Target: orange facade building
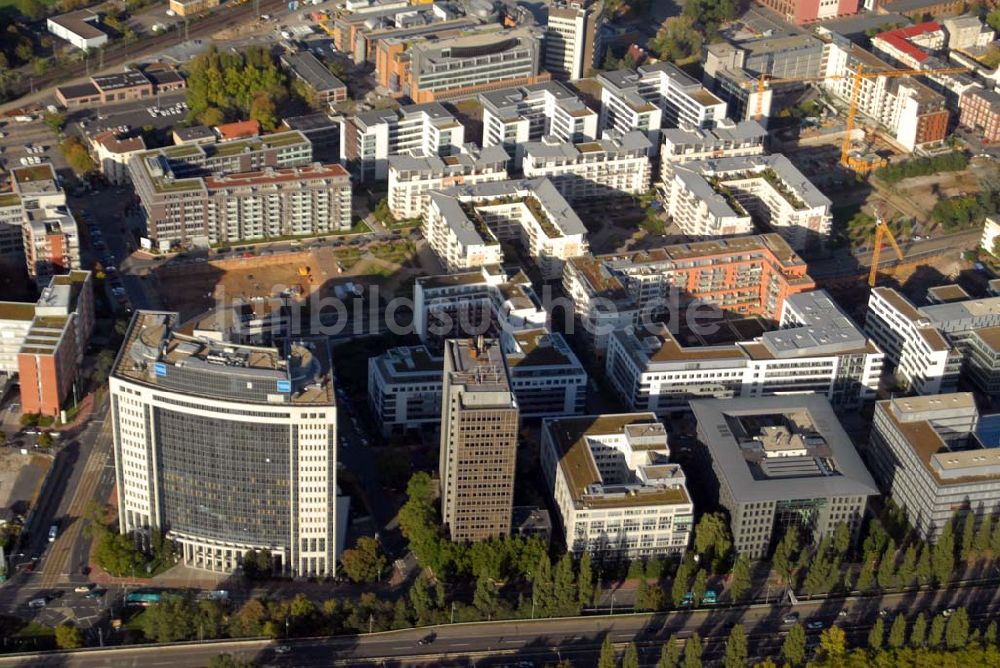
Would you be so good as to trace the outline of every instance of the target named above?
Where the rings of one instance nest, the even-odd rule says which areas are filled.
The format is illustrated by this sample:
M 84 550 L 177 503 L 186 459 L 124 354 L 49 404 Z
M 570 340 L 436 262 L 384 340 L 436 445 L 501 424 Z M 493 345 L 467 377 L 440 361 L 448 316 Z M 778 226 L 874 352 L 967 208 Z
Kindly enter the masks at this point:
M 67 274 L 54 276 L 36 304 L 0 303 L 0 327 L 14 335 L 0 345 L 0 363 L 8 374 L 16 372 L 19 379 L 21 407 L 23 412 L 57 417 L 70 395 L 94 326 L 94 309 L 91 273 L 86 271 L 73 271 Z
M 640 317 L 662 318 L 696 303 L 711 304 L 729 316 L 740 317 L 758 316 L 775 323 L 779 321 L 785 300 L 791 295 L 816 289 L 815 283 L 807 273 L 807 265 L 779 234 L 765 234 L 675 245 L 631 253 L 571 258 L 564 267 L 563 290 L 573 300 L 576 320 L 584 325 L 587 332 L 596 332 L 591 342 L 598 351 L 603 350 L 609 330 L 633 324 Z
M 418 104 L 473 96 L 482 92 L 538 83 L 552 78 L 549 73 L 541 70 L 541 46 L 538 36 L 527 29 L 497 30 L 490 29 L 433 41 L 414 42 L 396 38 L 378 40 L 375 49 L 376 80 L 395 95 L 408 97 Z

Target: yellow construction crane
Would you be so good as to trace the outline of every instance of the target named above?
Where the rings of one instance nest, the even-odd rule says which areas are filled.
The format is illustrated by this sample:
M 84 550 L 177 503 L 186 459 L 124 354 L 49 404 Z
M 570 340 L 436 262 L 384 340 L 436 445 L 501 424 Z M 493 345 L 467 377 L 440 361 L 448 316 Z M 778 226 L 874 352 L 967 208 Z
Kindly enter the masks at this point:
M 880 214 L 876 211 L 876 223 L 875 236 L 868 282 L 870 288 L 874 288 L 876 283 L 882 247 L 883 239 L 888 239 L 898 259 L 902 262 L 904 259 L 904 255 L 894 235 L 888 225 L 882 218 Z
M 323 31 L 327 33 L 328 36 L 335 39 L 335 29 L 333 25 L 332 20 L 329 16 L 322 16 L 317 22 Z
M 860 63 L 855 71 L 848 75 L 837 75 L 787 78 L 774 78 L 762 73 L 756 80 L 743 83 L 744 88 L 755 86 L 758 93 L 755 117 L 759 122 L 763 115 L 763 94 L 767 89 L 768 82 L 785 83 L 803 83 L 830 80 L 852 79 L 850 99 L 844 140 L 842 145 L 840 162 L 844 166 L 864 173 L 872 167 L 869 163 L 855 159 L 850 155 L 852 133 L 857 112 L 858 101 L 862 80 L 883 77 L 896 77 L 953 74 L 970 71 L 968 67 L 952 67 L 923 70 L 911 69 L 900 69 L 876 71 L 867 71 Z

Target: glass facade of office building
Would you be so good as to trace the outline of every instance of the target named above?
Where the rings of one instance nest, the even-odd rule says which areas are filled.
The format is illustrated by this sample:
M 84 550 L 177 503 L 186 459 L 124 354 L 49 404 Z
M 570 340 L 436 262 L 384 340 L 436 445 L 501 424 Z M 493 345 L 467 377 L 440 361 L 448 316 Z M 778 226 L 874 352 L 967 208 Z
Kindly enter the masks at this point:
M 172 531 L 240 545 L 287 546 L 291 532 L 290 427 L 286 425 L 234 420 L 229 421 L 155 408 L 155 418 L 161 510 L 165 526 Z

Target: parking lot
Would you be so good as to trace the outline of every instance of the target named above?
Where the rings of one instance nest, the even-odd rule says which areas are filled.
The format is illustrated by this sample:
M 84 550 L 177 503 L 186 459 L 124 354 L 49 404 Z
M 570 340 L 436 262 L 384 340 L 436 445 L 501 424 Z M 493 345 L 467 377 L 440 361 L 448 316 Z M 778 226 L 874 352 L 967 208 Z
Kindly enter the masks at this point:
M 171 128 L 183 120 L 187 110 L 184 91 L 176 91 L 145 100 L 115 105 L 108 105 L 92 109 L 78 109 L 67 113 L 67 123 L 75 124 L 81 133 L 90 136 L 97 133 L 122 126 L 139 129 L 149 126 L 155 129 Z
M 52 162 L 55 169 L 65 177 L 68 173 L 68 166 L 59 149 L 59 139 L 43 121 L 37 120 L 27 123 L 20 123 L 13 120 L 0 121 L 0 163 L 7 170 L 31 164 L 40 164 L 44 162 Z

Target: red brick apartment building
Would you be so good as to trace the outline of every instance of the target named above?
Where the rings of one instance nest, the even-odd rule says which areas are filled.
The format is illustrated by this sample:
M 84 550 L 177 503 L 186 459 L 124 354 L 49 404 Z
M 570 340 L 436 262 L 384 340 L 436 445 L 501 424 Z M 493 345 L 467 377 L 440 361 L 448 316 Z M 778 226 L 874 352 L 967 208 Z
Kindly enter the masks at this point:
M 967 91 L 959 100 L 959 122 L 962 126 L 982 133 L 982 141 L 989 143 L 1000 141 L 1000 94 L 994 91 L 977 88 Z
M 0 370 L 8 374 L 17 373 L 20 387 L 20 398 L 23 412 L 57 417 L 69 397 L 94 326 L 93 292 L 90 271 L 73 271 L 52 278 L 36 304 L 0 302 L 0 326 L 8 335 L 0 345 Z

